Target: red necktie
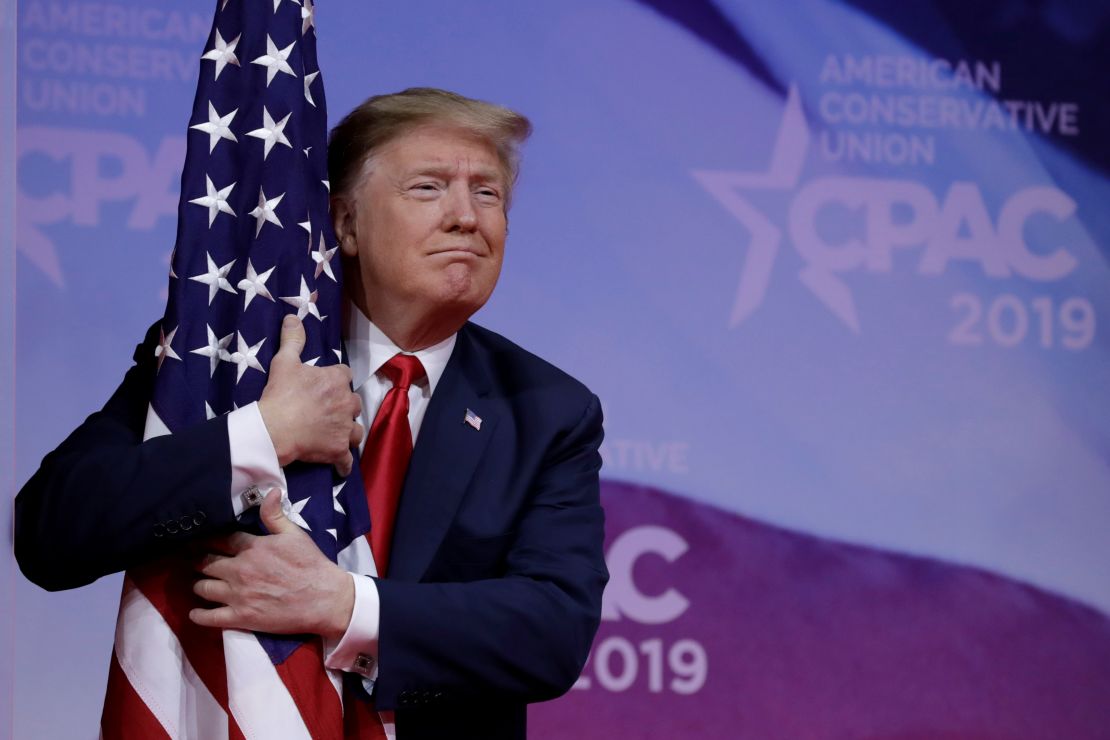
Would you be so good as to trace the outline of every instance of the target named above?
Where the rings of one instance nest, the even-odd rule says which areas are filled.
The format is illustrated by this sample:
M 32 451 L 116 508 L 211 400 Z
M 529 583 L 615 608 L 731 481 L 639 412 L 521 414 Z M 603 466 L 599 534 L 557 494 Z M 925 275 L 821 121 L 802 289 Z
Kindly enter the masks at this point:
M 387 572 L 393 530 L 402 486 L 412 452 L 413 444 L 408 417 L 409 406 L 408 393 L 411 384 L 425 377 L 425 371 L 417 356 L 397 354 L 377 371 L 392 381 L 393 387 L 387 392 L 371 426 L 362 454 L 360 466 L 369 506 L 371 519 L 370 544 L 379 577 L 384 577 Z

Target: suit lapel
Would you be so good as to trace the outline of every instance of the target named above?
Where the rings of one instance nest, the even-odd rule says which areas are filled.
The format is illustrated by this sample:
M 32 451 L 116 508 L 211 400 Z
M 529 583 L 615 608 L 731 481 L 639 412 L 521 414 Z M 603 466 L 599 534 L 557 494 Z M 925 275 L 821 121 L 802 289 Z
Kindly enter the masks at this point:
M 389 578 L 405 581 L 418 581 L 426 570 L 454 518 L 460 502 L 490 439 L 497 420 L 491 404 L 484 399 L 490 387 L 489 376 L 468 331 L 468 326 L 459 331 L 455 348 L 428 406 L 413 453 L 403 490 L 395 526 L 388 573 Z M 468 409 L 481 418 L 479 430 L 464 421 Z

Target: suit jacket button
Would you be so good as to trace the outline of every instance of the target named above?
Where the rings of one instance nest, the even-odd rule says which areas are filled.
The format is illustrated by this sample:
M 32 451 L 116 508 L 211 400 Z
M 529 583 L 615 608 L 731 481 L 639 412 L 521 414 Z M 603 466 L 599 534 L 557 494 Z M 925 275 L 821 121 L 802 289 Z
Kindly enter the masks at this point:
M 171 519 L 164 523 L 165 532 L 172 535 L 177 534 L 180 530 L 177 522 Z
M 182 531 L 189 531 L 194 527 L 192 517 L 188 515 L 185 515 L 179 518 L 178 523 Z
M 153 536 L 157 538 L 162 538 L 165 534 L 165 530 L 164 526 L 160 523 L 153 524 Z
M 192 518 L 195 526 L 200 527 L 206 520 L 206 513 L 202 510 L 195 513 Z

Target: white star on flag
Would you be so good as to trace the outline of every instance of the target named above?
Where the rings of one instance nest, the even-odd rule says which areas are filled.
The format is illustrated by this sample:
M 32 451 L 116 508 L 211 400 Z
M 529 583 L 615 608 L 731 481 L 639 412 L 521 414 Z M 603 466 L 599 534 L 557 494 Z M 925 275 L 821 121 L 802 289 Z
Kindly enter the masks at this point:
M 296 524 L 307 531 L 312 531 L 308 523 L 303 517 L 301 513 L 312 497 L 307 497 L 297 502 L 291 502 L 287 509 L 285 506 L 283 506 L 284 512 L 287 517 Z
M 267 88 L 279 71 L 295 77 L 296 75 L 287 60 L 296 42 L 291 43 L 283 49 L 279 49 L 268 34 L 267 36 L 267 53 L 253 60 L 252 64 L 258 64 L 267 68 Z
M 291 116 L 290 112 L 279 122 L 275 122 L 264 105 L 263 110 L 263 126 L 247 133 L 247 135 L 263 140 L 264 144 L 263 160 L 265 160 L 275 144 L 279 143 L 291 148 L 291 144 L 283 131 Z
M 206 401 L 205 403 L 206 419 L 209 420 L 216 418 L 216 415 L 210 404 Z
M 316 265 L 314 277 L 318 279 L 322 272 L 336 282 L 330 263 L 338 247 L 334 247 L 330 249 L 326 249 L 323 231 L 321 233 L 318 249 L 310 254 Z
M 194 125 L 189 128 L 208 133 L 210 140 L 210 154 L 220 139 L 225 139 L 237 143 L 237 139 L 230 129 L 230 124 L 239 109 L 235 109 L 221 117 L 212 103 L 208 102 L 209 118 L 207 122 Z
M 181 360 L 172 347 L 172 343 L 177 330 L 176 326 L 167 336 L 160 327 L 160 339 L 159 344 L 155 349 L 155 355 L 157 359 L 157 370 L 160 371 L 163 361 L 168 358 Z
M 341 514 L 346 514 L 346 513 L 342 505 L 339 501 L 338 497 L 345 485 L 346 481 L 343 481 L 334 486 L 332 491 L 333 505 L 334 510 Z
M 209 285 L 209 297 L 208 302 L 210 306 L 219 289 L 235 294 L 235 290 L 226 278 L 236 260 L 232 260 L 223 266 L 217 266 L 210 253 L 206 253 L 207 263 L 208 268 L 206 273 L 190 277 L 191 280 Z
M 271 199 L 267 199 L 263 190 L 260 189 L 259 201 L 257 207 L 250 212 L 249 215 L 256 217 L 256 239 L 259 234 L 264 223 L 269 222 L 283 229 L 283 226 L 275 211 L 281 201 L 284 197 L 284 193 Z
M 244 292 L 244 311 L 250 304 L 252 299 L 257 295 L 272 301 L 274 300 L 265 285 L 266 281 L 276 268 L 272 267 L 261 274 L 257 274 L 250 260 L 248 258 L 247 272 L 246 277 L 238 282 L 237 288 Z
M 208 344 L 189 351 L 192 353 L 208 357 L 210 361 L 210 377 L 212 377 L 218 364 L 221 359 L 225 359 L 228 354 L 227 349 L 234 334 L 229 334 L 222 338 L 218 338 L 210 325 L 206 325 Z
M 214 79 L 218 79 L 225 66 L 228 64 L 239 66 L 239 61 L 235 53 L 236 47 L 242 35 L 236 37 L 230 44 L 226 43 L 217 29 L 215 37 L 214 47 L 202 56 L 201 60 L 211 60 L 215 61 L 215 75 Z
M 310 314 L 322 322 L 323 318 L 320 314 L 316 305 L 316 301 L 318 296 L 318 291 L 310 291 L 303 276 L 301 276 L 300 289 L 300 293 L 298 296 L 286 297 L 280 299 L 297 308 L 297 318 L 302 320 Z
M 301 10 L 302 22 L 302 36 L 306 33 L 309 28 L 314 28 L 314 4 L 313 0 L 304 0 L 304 2 Z
M 319 71 L 304 75 L 304 94 L 307 101 L 314 107 L 316 106 L 315 102 L 312 96 L 310 88 L 313 82 L 319 75 Z
M 210 177 L 206 175 L 206 185 L 207 195 L 193 199 L 188 202 L 207 208 L 209 212 L 209 227 L 211 227 L 216 217 L 217 213 L 221 212 L 235 217 L 236 215 L 226 201 L 236 183 L 234 182 L 222 189 L 216 189 Z
M 240 381 L 247 368 L 252 368 L 264 373 L 266 372 L 260 363 L 256 356 L 259 350 L 265 341 L 265 337 L 254 345 L 248 345 L 241 332 L 237 332 L 237 350 L 229 355 L 224 359 L 237 365 L 237 373 L 236 384 Z
M 309 212 L 306 216 L 306 220 L 297 224 L 302 228 L 309 234 L 310 242 L 310 250 L 311 248 L 311 237 L 312 233 L 311 220 L 311 215 Z

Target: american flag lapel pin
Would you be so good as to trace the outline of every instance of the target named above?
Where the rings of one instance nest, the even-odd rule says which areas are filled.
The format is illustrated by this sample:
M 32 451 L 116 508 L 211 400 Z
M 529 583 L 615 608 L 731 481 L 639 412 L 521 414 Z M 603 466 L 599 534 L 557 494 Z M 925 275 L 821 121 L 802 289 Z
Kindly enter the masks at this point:
M 476 431 L 480 431 L 482 420 L 480 417 L 467 407 L 463 422 L 470 426 Z

